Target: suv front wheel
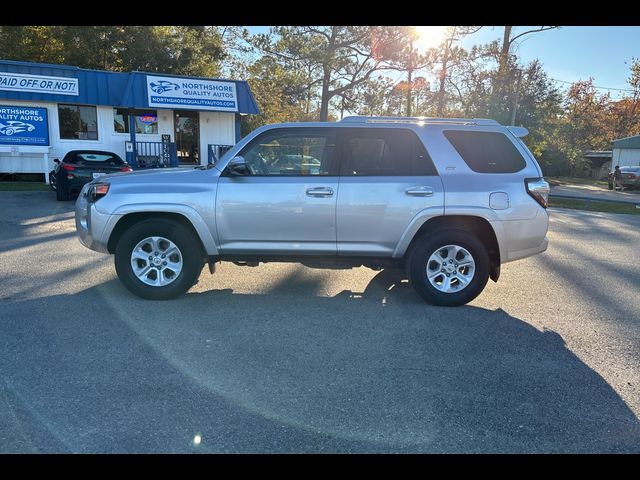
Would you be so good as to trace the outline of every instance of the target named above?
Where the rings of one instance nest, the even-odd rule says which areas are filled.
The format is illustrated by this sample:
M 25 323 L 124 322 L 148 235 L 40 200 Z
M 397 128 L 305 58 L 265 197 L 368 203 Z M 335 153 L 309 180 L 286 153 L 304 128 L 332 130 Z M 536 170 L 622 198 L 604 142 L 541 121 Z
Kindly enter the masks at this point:
M 431 304 L 442 306 L 457 306 L 465 304 L 477 297 L 483 290 L 489 278 L 490 263 L 488 253 L 483 243 L 474 235 L 464 230 L 458 229 L 446 229 L 423 235 L 412 249 L 407 262 L 407 268 L 410 281 L 413 287 L 420 296 Z
M 194 285 L 200 274 L 204 264 L 201 246 L 190 232 L 177 222 L 166 219 L 148 219 L 135 224 L 126 230 L 118 242 L 115 253 L 115 268 L 120 279 L 127 289 L 139 297 L 154 300 L 164 300 L 174 298 L 184 293 Z

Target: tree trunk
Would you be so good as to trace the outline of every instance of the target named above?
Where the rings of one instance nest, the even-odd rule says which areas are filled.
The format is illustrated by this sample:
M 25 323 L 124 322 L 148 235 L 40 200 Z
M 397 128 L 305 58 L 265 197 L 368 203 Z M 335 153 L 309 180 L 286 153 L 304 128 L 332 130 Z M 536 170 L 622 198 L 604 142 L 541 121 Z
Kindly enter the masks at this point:
M 511 42 L 511 36 L 512 26 L 505 26 L 502 48 L 500 53 L 499 64 L 499 73 L 503 75 L 505 68 L 506 70 L 508 62 L 508 58 Z
M 438 94 L 437 111 L 437 117 L 444 117 L 445 97 L 445 87 L 447 67 L 448 61 L 449 51 L 449 47 L 448 43 L 445 47 L 445 51 L 443 56 L 442 67 L 440 74 L 440 82 Z
M 519 98 L 520 94 L 520 90 L 522 75 L 522 71 L 519 71 L 515 94 L 514 99 L 514 103 L 512 107 L 510 122 L 510 125 L 515 125 L 515 120 L 518 107 Z
M 445 93 L 446 95 L 445 87 L 450 50 L 457 32 L 457 27 L 455 27 L 451 33 L 449 39 L 445 43 L 445 49 L 443 54 L 442 67 L 439 80 L 439 90 L 437 96 L 437 117 L 444 117 L 445 101 Z
M 407 84 L 407 92 L 406 105 L 407 111 L 405 116 L 410 117 L 412 113 L 412 76 L 413 70 L 411 66 L 410 66 L 408 71 Z
M 325 67 L 323 75 L 322 90 L 320 112 L 319 121 L 324 122 L 328 121 L 328 110 L 330 97 L 329 94 L 329 87 L 331 72 L 329 68 Z
M 412 87 L 413 89 L 412 80 L 412 76 L 414 67 L 413 56 L 414 52 L 413 47 L 413 38 L 409 38 L 409 59 L 407 73 L 408 71 L 407 83 L 406 114 L 407 118 L 411 116 L 412 104 Z

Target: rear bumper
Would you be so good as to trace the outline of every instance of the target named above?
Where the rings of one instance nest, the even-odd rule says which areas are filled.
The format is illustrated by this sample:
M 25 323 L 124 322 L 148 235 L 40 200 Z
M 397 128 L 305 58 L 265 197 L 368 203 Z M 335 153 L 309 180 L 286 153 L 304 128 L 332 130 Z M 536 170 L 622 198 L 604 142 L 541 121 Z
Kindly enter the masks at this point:
M 547 236 L 545 236 L 542 242 L 538 245 L 534 247 L 516 251 L 508 251 L 508 257 L 503 263 L 517 260 L 538 254 L 543 252 L 547 250 L 549 241 Z
M 533 219 L 504 221 L 500 222 L 500 229 L 495 229 L 498 237 L 500 248 L 501 263 L 505 263 L 528 257 L 545 251 L 548 247 L 548 240 L 547 236 L 548 230 L 549 218 L 547 210 L 540 207 Z

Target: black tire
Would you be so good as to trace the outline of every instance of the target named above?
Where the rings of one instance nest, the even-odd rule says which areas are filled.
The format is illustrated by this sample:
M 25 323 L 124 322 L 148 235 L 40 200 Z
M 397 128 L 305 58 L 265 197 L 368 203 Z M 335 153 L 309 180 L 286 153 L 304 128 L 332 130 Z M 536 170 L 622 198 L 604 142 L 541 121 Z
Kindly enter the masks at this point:
M 115 267 L 119 278 L 126 288 L 139 297 L 151 300 L 167 300 L 180 296 L 195 284 L 204 266 L 204 254 L 198 239 L 180 223 L 167 219 L 148 219 L 135 224 L 125 231 L 119 240 L 115 252 Z M 153 286 L 145 284 L 136 275 L 131 265 L 131 255 L 133 250 L 140 241 L 153 236 L 161 236 L 171 241 L 178 247 L 182 255 L 183 267 L 176 279 L 164 286 Z
M 480 239 L 465 230 L 451 228 L 428 233 L 421 237 L 412 248 L 407 261 L 407 273 L 411 284 L 414 289 L 423 299 L 432 304 L 440 306 L 458 306 L 463 305 L 471 301 L 479 295 L 485 287 L 489 277 L 490 263 L 488 252 Z M 475 262 L 475 271 L 471 281 L 459 291 L 446 293 L 435 288 L 427 278 L 427 266 L 430 256 L 446 245 L 455 245 L 460 246 L 467 250 Z
M 59 201 L 68 201 L 69 199 L 69 192 L 68 188 L 69 187 L 65 188 L 62 186 L 57 184 L 57 180 L 56 183 L 56 190 L 55 188 L 56 195 L 56 199 Z
M 56 191 L 57 189 L 56 178 L 55 170 L 52 170 L 49 174 L 49 184 L 53 191 Z

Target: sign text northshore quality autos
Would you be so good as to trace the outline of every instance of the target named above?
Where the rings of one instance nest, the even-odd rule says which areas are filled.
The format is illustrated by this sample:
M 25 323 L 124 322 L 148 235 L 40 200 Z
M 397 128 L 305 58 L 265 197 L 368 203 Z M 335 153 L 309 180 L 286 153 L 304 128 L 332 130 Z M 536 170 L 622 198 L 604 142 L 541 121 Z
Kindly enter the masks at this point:
M 216 107 L 217 110 L 238 112 L 238 107 L 236 89 L 236 85 L 232 82 L 216 81 L 190 78 L 184 79 L 173 77 L 163 77 L 147 75 L 147 90 L 149 106 L 169 108 L 173 107 L 199 109 L 204 106 L 209 107 Z

